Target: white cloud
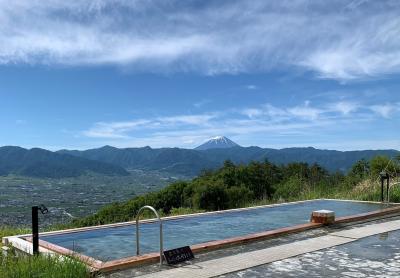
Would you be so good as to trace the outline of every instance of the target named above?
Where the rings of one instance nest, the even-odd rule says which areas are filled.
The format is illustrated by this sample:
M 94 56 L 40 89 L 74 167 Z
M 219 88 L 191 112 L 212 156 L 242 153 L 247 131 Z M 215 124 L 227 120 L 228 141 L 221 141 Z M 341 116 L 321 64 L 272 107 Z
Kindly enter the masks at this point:
M 264 113 L 265 112 L 261 109 L 253 108 L 246 108 L 248 109 L 244 109 L 240 112 L 243 114 L 249 117 L 250 118 L 252 118 L 263 115 Z
M 157 117 L 146 119 L 139 119 L 130 121 L 116 122 L 100 122 L 96 123 L 89 129 L 82 132 L 83 135 L 87 137 L 96 138 L 127 139 L 132 137 L 128 134 L 134 131 L 152 130 L 181 128 L 183 126 L 199 127 L 208 125 L 210 120 L 214 119 L 217 115 L 217 113 L 208 113 L 210 114 L 188 115 L 180 115 L 164 117 Z
M 200 108 L 212 102 L 210 101 L 212 100 L 206 99 L 202 99 L 204 100 L 201 100 L 197 102 L 196 102 L 192 105 L 197 108 Z
M 345 115 L 347 115 L 354 111 L 356 111 L 360 106 L 358 103 L 346 101 L 341 101 L 334 103 L 329 106 L 333 111 L 338 111 Z
M 249 90 L 254 90 L 258 89 L 258 86 L 254 85 L 246 85 L 245 87 Z
M 83 135 L 94 138 L 127 138 L 126 132 L 131 131 L 137 128 L 146 126 L 150 124 L 150 121 L 146 120 L 139 120 L 135 121 L 115 122 L 105 123 L 107 122 L 100 122 L 96 123 L 93 127 L 83 132 Z
M 1 0 L 0 5 L 0 64 L 92 65 L 105 64 L 124 65 L 132 70 L 145 71 L 192 71 L 209 74 L 268 71 L 275 68 L 296 66 L 315 72 L 319 77 L 343 80 L 362 79 L 400 73 L 400 30 L 399 3 L 395 1 L 371 1 L 367 2 L 339 1 L 322 2 L 301 0 L 293 1 L 226 1 L 209 2 L 201 6 L 181 5 L 181 1 L 168 0 L 156 2 L 152 1 L 105 0 L 89 1 L 81 0 L 71 1 L 51 0 L 33 1 L 29 0 L 11 1 Z
M 324 114 L 326 118 L 328 114 L 334 114 L 333 117 L 347 116 L 356 111 L 362 106 L 357 103 L 348 101 L 341 101 L 319 106 L 312 106 L 310 101 L 305 101 L 303 105 L 299 105 L 281 108 L 268 104 L 263 105 L 257 108 L 247 108 L 239 111 L 243 115 L 245 115 L 249 118 L 253 119 L 267 116 L 269 119 L 274 120 L 280 121 L 287 120 L 307 120 L 312 121 L 320 119 Z
M 288 112 L 293 115 L 297 117 L 303 118 L 305 119 L 316 120 L 323 111 L 319 109 L 311 107 L 307 106 L 309 105 L 306 105 L 302 106 L 298 106 L 288 109 Z
M 160 123 L 161 124 L 165 125 L 166 124 L 182 124 L 199 125 L 203 125 L 208 123 L 208 121 L 209 121 L 217 116 L 217 113 L 208 113 L 210 114 L 190 115 L 182 115 L 167 117 L 161 117 L 157 119 Z
M 372 111 L 385 118 L 390 118 L 393 113 L 397 110 L 399 110 L 399 106 L 397 104 L 397 106 L 387 103 L 388 104 L 378 105 L 373 105 L 369 107 Z
M 281 108 L 278 108 L 270 104 L 267 104 L 263 106 L 267 115 L 271 117 L 271 118 L 276 117 L 280 118 L 281 117 L 287 117 L 288 115 L 287 111 Z

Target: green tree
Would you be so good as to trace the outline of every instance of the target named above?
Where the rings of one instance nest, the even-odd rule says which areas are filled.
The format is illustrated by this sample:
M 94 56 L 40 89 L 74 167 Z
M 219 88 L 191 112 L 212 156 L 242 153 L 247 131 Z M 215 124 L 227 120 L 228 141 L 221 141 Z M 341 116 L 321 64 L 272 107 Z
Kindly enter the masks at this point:
M 155 201 L 155 206 L 159 209 L 160 209 L 166 214 L 170 213 L 171 209 L 174 208 L 178 208 L 183 206 L 184 202 L 184 191 L 187 186 L 187 182 L 175 182 L 169 186 L 159 192 Z
M 306 185 L 304 181 L 298 177 L 294 176 L 292 176 L 287 180 L 281 184 L 280 184 L 276 186 L 276 190 L 274 194 L 274 199 L 283 199 L 288 200 L 293 199 L 297 199 L 301 194 L 303 192 L 307 189 L 308 190 Z
M 400 172 L 399 167 L 395 161 L 386 156 L 376 156 L 370 160 L 370 166 L 372 178 L 377 178 L 379 177 L 379 173 L 384 170 L 390 175 L 394 176 L 396 173 Z
M 236 171 L 236 167 L 230 160 L 226 160 L 224 163 L 224 164 L 220 171 L 220 175 L 222 176 L 223 182 L 227 187 L 231 187 L 236 185 L 237 183 Z
M 282 177 L 279 167 L 268 162 L 263 163 L 257 162 L 252 162 L 247 166 L 243 166 L 239 167 L 238 172 L 239 184 L 243 185 L 250 189 L 254 194 L 255 198 L 260 199 L 266 199 L 272 196 L 274 190 L 273 185 L 278 183 L 281 181 Z
M 363 159 L 357 161 L 352 167 L 349 173 L 354 176 L 356 177 L 363 178 L 369 175 L 370 173 L 370 164 L 367 160 Z
M 309 167 L 307 163 L 295 162 L 293 163 L 289 163 L 287 166 L 283 166 L 283 169 L 284 179 L 288 179 L 294 176 L 298 178 L 298 179 L 307 180 L 309 179 L 310 173 Z
M 195 194 L 193 198 L 194 205 L 196 208 L 208 210 L 216 210 L 227 209 L 229 201 L 227 192 L 225 187 L 221 184 L 207 184 L 199 186 L 195 190 Z
M 253 192 L 246 187 L 242 186 L 234 186 L 227 189 L 228 200 L 229 204 L 228 203 L 229 208 L 236 208 L 241 207 L 249 202 L 254 199 L 254 195 Z
M 310 174 L 309 181 L 311 185 L 312 186 L 314 187 L 318 185 L 321 181 L 325 180 L 328 176 L 328 172 L 323 168 L 319 165 L 315 163 L 310 168 Z

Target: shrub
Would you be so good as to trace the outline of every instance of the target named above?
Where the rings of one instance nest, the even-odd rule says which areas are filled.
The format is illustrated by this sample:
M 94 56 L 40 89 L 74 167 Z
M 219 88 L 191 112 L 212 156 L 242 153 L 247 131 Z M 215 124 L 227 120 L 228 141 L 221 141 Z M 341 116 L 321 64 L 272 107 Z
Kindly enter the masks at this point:
M 299 177 L 293 176 L 290 178 L 285 182 L 278 185 L 274 194 L 274 199 L 278 200 L 279 199 L 289 200 L 298 198 L 304 191 L 306 187 L 303 181 Z
M 227 196 L 229 200 L 228 204 L 229 208 L 236 208 L 245 206 L 247 203 L 251 202 L 254 198 L 253 192 L 247 188 L 243 186 L 237 187 L 239 186 L 234 186 L 227 189 Z
M 206 184 L 208 185 L 203 185 L 196 188 L 195 194 L 193 198 L 194 207 L 196 208 L 208 210 L 221 210 L 227 208 L 229 203 L 228 196 L 226 189 L 223 185 L 219 184 Z

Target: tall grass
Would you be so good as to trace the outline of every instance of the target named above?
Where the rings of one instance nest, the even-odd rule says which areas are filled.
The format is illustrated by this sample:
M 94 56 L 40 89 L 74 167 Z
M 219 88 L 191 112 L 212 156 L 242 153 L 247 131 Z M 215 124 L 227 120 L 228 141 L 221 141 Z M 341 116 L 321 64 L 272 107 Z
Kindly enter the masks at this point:
M 9 251 L 7 256 L 0 253 L 0 278 L 67 278 L 78 278 L 89 277 L 90 274 L 86 266 L 82 263 L 72 258 L 56 256 L 44 255 L 32 256 L 22 255 L 18 256 L 14 251 Z
M 73 258 L 44 255 L 33 256 L 17 254 L 14 248 L 10 248 L 7 253 L 7 255 L 0 251 L 0 278 L 78 278 L 89 277 L 90 274 L 86 266 L 81 262 Z M 31 230 L 24 228 L 15 228 L 7 226 L 0 226 L 0 247 L 2 246 L 1 241 L 3 237 L 29 233 Z
M 30 232 L 30 230 L 26 228 L 22 228 L 6 226 L 0 226 L 0 248 L 2 245 L 2 241 L 1 241 L 3 237 L 11 236 L 16 235 L 26 234 Z

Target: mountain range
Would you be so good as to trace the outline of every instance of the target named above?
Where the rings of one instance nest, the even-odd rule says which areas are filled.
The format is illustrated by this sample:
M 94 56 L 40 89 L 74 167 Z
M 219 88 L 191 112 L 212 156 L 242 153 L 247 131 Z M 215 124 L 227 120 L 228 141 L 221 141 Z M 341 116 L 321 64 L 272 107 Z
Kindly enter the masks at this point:
M 123 167 L 99 161 L 90 160 L 85 158 L 50 151 L 38 148 L 34 148 L 29 150 L 20 147 L 10 146 L 6 146 L 4 147 L 0 147 L 0 175 L 6 175 L 13 174 L 25 176 L 45 178 L 54 178 L 73 177 L 80 176 L 89 172 L 106 175 L 130 175 Z
M 305 162 L 310 164 L 317 163 L 330 171 L 339 171 L 346 172 L 357 161 L 361 159 L 370 159 L 377 155 L 385 155 L 391 157 L 400 155 L 400 151 L 392 150 L 374 150 L 352 151 L 321 150 L 310 147 L 306 148 L 292 148 L 276 149 L 256 147 L 242 147 L 225 137 L 216 137 L 194 149 L 172 148 L 153 148 L 149 147 L 131 148 L 118 148 L 110 146 L 80 151 L 76 150 L 62 150 L 54 152 L 36 148 L 28 150 L 18 147 L 0 147 L 0 175 L 15 174 L 40 177 L 63 177 L 78 176 L 90 172 L 106 175 L 128 175 L 130 170 L 148 170 L 164 172 L 173 175 L 180 175 L 192 177 L 198 174 L 204 169 L 214 169 L 221 166 L 225 160 L 230 160 L 236 164 L 254 161 L 263 161 L 267 159 L 273 163 L 282 164 L 293 162 Z
M 93 160 L 100 161 L 120 166 L 126 169 L 157 170 L 174 174 L 179 174 L 187 176 L 194 176 L 204 169 L 214 169 L 221 166 L 225 160 L 230 160 L 236 164 L 245 163 L 252 161 L 263 161 L 267 159 L 273 163 L 282 164 L 286 164 L 290 162 L 305 162 L 310 164 L 317 163 L 330 171 L 339 171 L 346 172 L 353 164 L 359 160 L 364 159 L 368 160 L 377 155 L 384 155 L 392 157 L 400 154 L 400 152 L 395 150 L 374 150 L 352 151 L 321 150 L 310 147 L 304 148 L 289 148 L 279 149 L 263 148 L 254 146 L 250 147 L 242 147 L 224 136 L 219 136 L 209 140 L 195 149 L 169 148 L 160 148 L 154 149 L 149 147 L 135 148 L 124 148 L 122 149 L 109 146 L 82 151 L 61 150 L 59 153 L 72 155 Z

